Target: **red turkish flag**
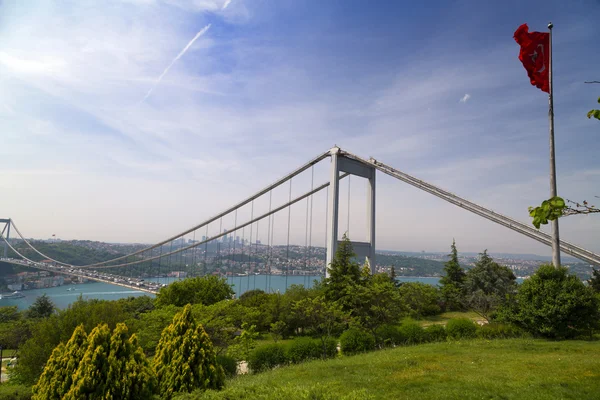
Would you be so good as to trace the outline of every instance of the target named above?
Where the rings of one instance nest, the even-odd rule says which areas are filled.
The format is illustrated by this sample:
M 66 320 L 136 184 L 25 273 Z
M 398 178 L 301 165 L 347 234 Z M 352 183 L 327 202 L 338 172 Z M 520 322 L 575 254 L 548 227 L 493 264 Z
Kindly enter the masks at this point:
M 515 41 L 521 46 L 519 57 L 529 76 L 531 84 L 539 88 L 543 91 L 549 93 L 549 33 L 541 32 L 529 32 L 528 24 L 523 24 L 515 31 L 514 36 Z

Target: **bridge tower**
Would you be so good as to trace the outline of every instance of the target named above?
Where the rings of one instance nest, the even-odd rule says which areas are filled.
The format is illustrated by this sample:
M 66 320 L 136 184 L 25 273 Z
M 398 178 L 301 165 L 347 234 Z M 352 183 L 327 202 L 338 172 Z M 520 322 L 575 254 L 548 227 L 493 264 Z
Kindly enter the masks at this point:
M 8 253 L 8 247 L 7 243 L 10 237 L 10 233 L 11 219 L 0 219 L 0 224 L 4 222 L 5 225 L 2 231 L 2 234 L 6 240 L 6 242 L 4 242 L 4 253 L 3 257 L 7 259 Z
M 359 258 L 365 258 L 368 262 L 370 266 L 372 275 L 376 271 L 375 256 L 375 225 L 376 221 L 375 216 L 376 172 L 375 168 L 345 156 L 344 152 L 338 147 L 335 147 L 330 150 L 331 162 L 331 179 L 329 188 L 327 234 L 326 276 L 329 276 L 329 266 L 335 255 L 339 241 L 338 240 L 339 200 L 339 186 L 340 172 L 368 179 L 367 206 L 367 232 L 365 241 L 351 241 L 354 251 Z

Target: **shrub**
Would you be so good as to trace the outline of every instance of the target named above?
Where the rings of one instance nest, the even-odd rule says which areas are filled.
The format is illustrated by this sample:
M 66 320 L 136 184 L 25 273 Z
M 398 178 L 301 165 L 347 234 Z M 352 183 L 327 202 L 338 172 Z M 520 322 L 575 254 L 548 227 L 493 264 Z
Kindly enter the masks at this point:
M 216 358 L 217 364 L 221 366 L 223 369 L 227 377 L 232 377 L 236 375 L 237 373 L 237 361 L 232 357 L 225 355 L 217 355 Z
M 264 346 L 257 348 L 251 352 L 248 358 L 248 366 L 252 371 L 256 373 L 268 370 L 287 363 L 288 361 L 285 352 L 285 347 L 281 344 L 269 344 Z
M 428 342 L 436 342 L 445 341 L 447 337 L 446 329 L 443 325 L 439 324 L 433 324 L 425 329 L 425 340 Z
M 383 325 L 377 329 L 375 334 L 376 336 L 377 345 L 381 347 L 391 347 L 403 344 L 403 337 L 399 330 L 397 326 L 393 325 Z
M 363 330 L 354 327 L 345 331 L 340 338 L 340 345 L 342 353 L 349 355 L 374 350 L 375 348 L 375 338 L 369 333 Z
M 338 341 L 333 338 L 329 338 L 325 340 L 325 349 L 324 354 L 325 358 L 334 358 L 337 356 L 338 352 Z M 319 339 L 318 341 L 321 348 L 321 351 L 323 351 L 323 345 L 322 343 Z
M 477 336 L 484 339 L 493 339 L 516 338 L 523 337 L 525 333 L 522 329 L 512 324 L 494 323 L 490 323 L 480 327 L 477 332 Z
M 425 334 L 424 330 L 416 321 L 409 319 L 405 319 L 402 323 L 399 328 L 399 332 L 402 338 L 403 345 L 404 344 L 410 345 L 424 342 L 425 338 Z
M 456 319 L 452 319 L 448 321 L 446 328 L 448 338 L 457 340 L 460 339 L 466 339 L 475 338 L 477 334 L 478 325 L 470 319 L 464 318 L 458 318 Z
M 577 276 L 569 274 L 567 268 L 563 267 L 556 268 L 551 265 L 543 265 L 529 278 L 520 285 L 514 303 L 505 305 L 498 313 L 501 320 L 514 323 L 532 334 L 555 339 L 564 339 L 576 337 L 584 334 L 591 335 L 594 329 L 598 329 L 600 322 L 600 300 L 590 287 L 586 287 Z
M 300 337 L 292 341 L 287 347 L 286 351 L 286 355 L 290 362 L 295 363 L 299 363 L 303 362 L 307 360 L 321 358 L 323 352 L 322 347 L 320 342 L 306 337 Z

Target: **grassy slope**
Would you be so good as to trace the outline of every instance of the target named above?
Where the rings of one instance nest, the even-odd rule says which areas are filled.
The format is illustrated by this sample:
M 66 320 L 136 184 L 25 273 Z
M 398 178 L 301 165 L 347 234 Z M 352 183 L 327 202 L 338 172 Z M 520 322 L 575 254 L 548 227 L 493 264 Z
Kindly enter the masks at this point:
M 224 391 L 184 396 L 188 399 L 212 398 L 217 399 L 275 399 L 284 397 L 288 399 L 335 399 L 339 398 L 358 399 L 374 398 L 379 399 L 443 399 L 453 398 L 462 399 L 598 399 L 600 395 L 600 343 L 579 341 L 557 342 L 523 339 L 489 341 L 479 340 L 450 343 L 435 343 L 376 352 L 328 361 L 318 361 L 280 369 L 257 375 L 243 376 L 230 381 Z

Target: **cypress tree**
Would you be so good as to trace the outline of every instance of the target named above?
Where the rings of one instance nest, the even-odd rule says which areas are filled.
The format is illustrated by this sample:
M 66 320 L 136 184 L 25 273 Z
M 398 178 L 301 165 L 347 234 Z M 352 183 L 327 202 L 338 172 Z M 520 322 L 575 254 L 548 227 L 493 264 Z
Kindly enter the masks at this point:
M 219 389 L 223 387 L 225 375 L 223 370 L 216 360 L 216 355 L 210 339 L 201 324 L 197 324 L 191 312 L 191 305 L 187 304 L 182 311 L 175 316 L 172 323 L 164 329 L 156 349 L 156 354 L 154 358 L 154 370 L 158 379 L 159 391 L 162 398 L 171 399 L 176 392 L 191 392 L 197 389 Z
M 352 245 L 345 234 L 342 240 L 339 244 L 334 258 L 328 268 L 329 272 L 329 276 L 326 280 L 326 291 L 325 296 L 327 301 L 333 301 L 342 300 L 342 303 L 346 303 L 345 298 L 350 295 L 354 286 L 360 284 L 362 276 L 360 265 L 354 259 L 356 255 L 353 250 Z M 347 304 L 342 304 L 345 310 L 347 308 Z
M 456 245 L 454 239 L 451 248 L 450 260 L 447 261 L 444 265 L 445 276 L 440 279 L 442 297 L 443 297 L 446 304 L 446 308 L 450 310 L 456 310 L 461 308 L 464 281 L 466 276 L 464 269 L 459 264 Z

